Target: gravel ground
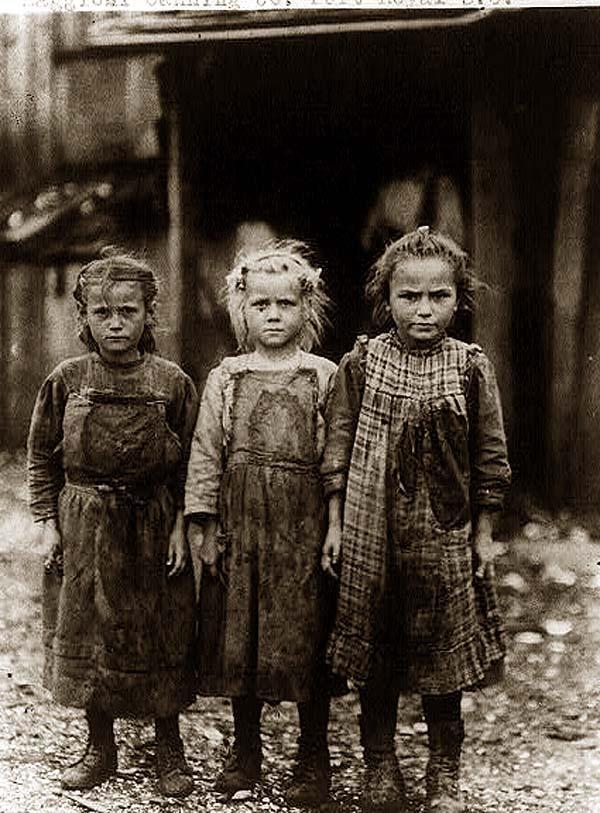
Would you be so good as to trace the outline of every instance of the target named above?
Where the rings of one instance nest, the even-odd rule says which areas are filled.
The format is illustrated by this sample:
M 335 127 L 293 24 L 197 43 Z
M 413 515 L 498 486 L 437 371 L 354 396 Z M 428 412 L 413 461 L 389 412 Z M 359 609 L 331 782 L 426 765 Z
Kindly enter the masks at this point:
M 573 522 L 555 523 L 540 517 L 519 529 L 499 546 L 498 571 L 510 643 L 505 683 L 464 697 L 464 713 L 467 731 L 461 780 L 470 813 L 537 811 L 568 813 L 599 813 L 600 802 L 600 546 Z M 167 801 L 158 796 L 153 771 L 153 731 L 150 723 L 118 721 L 119 771 L 116 777 L 90 792 L 63 794 L 58 783 L 61 767 L 79 757 L 86 737 L 81 712 L 55 706 L 41 686 L 40 585 L 42 554 L 37 533 L 26 512 L 22 459 L 0 458 L 0 813 L 74 813 L 78 811 L 149 813 L 161 811 L 234 811 L 241 813 L 288 810 L 283 798 L 295 750 L 298 723 L 293 705 L 266 709 L 263 726 L 265 743 L 264 781 L 249 798 L 224 804 L 210 789 L 232 732 L 228 703 L 220 700 L 200 700 L 182 716 L 182 731 L 197 790 L 185 801 Z M 333 792 L 342 813 L 355 813 L 362 774 L 354 693 L 333 702 L 330 736 L 333 770 Z M 398 729 L 398 750 L 415 813 L 422 811 L 426 737 L 417 697 L 403 699 Z

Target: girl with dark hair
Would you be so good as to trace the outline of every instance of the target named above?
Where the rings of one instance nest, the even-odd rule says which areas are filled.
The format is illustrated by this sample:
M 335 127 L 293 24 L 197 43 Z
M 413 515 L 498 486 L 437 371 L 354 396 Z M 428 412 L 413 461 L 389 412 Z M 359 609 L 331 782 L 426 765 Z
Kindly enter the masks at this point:
M 329 529 L 323 552 L 323 568 L 331 574 L 341 558 L 340 588 L 336 622 L 328 650 L 333 670 L 360 687 L 362 745 L 367 769 L 362 803 L 366 810 L 406 810 L 405 790 L 394 746 L 399 693 L 419 692 L 428 728 L 430 750 L 426 781 L 428 811 L 458 813 L 464 810 L 459 784 L 459 762 L 463 735 L 461 692 L 499 675 L 505 649 L 493 581 L 492 517 L 501 507 L 510 479 L 500 403 L 493 367 L 481 349 L 446 335 L 459 311 L 472 307 L 474 280 L 466 255 L 451 238 L 422 227 L 389 245 L 373 268 L 366 289 L 380 333 L 374 338 L 360 337 L 354 349 L 342 359 L 329 403 L 327 439 L 322 468 L 329 505 Z
M 62 363 L 45 380 L 34 407 L 28 446 L 28 468 L 31 511 L 40 524 L 48 555 L 46 560 L 44 630 L 45 656 L 44 683 L 59 703 L 85 709 L 89 732 L 85 755 L 62 773 L 63 788 L 88 789 L 114 774 L 118 763 L 112 723 L 115 717 L 154 717 L 159 788 L 164 795 L 184 796 L 193 790 L 192 776 L 184 758 L 178 720 L 179 711 L 195 699 L 191 653 L 194 627 L 194 586 L 183 522 L 183 499 L 186 467 L 197 410 L 197 397 L 193 383 L 178 366 L 155 355 L 153 329 L 158 285 L 152 269 L 140 259 L 110 250 L 80 270 L 75 290 L 81 338 L 90 352 Z M 58 579 L 58 601 L 52 601 L 52 587 Z

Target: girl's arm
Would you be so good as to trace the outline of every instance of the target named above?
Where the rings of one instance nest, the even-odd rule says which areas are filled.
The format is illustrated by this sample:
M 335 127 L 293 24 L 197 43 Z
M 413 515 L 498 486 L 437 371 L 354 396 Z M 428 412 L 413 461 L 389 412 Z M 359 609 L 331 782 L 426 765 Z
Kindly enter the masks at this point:
M 193 383 L 188 376 L 182 376 L 181 380 L 177 382 L 177 394 L 172 405 L 173 416 L 170 421 L 170 426 L 180 439 L 182 451 L 181 460 L 174 479 L 174 492 L 177 508 L 175 523 L 170 535 L 167 556 L 167 575 L 171 578 L 177 576 L 185 570 L 189 557 L 189 549 L 185 534 L 184 515 L 184 500 L 186 475 L 192 437 L 198 411 L 198 396 Z
M 177 384 L 177 388 L 172 409 L 173 415 L 169 421 L 170 427 L 179 438 L 182 450 L 181 460 L 175 476 L 175 495 L 178 507 L 183 511 L 185 496 L 185 490 L 189 457 L 192 443 L 192 439 L 198 416 L 199 400 L 196 389 L 191 379 L 186 375 L 182 375 Z
M 483 576 L 486 567 L 494 559 L 494 547 L 492 539 L 495 518 L 503 503 L 510 484 L 511 474 L 508 459 L 499 393 L 492 364 L 483 353 L 478 353 L 475 358 L 472 378 L 468 400 L 469 408 L 471 481 L 471 496 L 473 523 L 473 540 L 478 576 Z
M 209 373 L 203 393 L 195 430 L 192 438 L 185 490 L 185 515 L 188 522 L 187 534 L 193 563 L 197 594 L 199 589 L 202 562 L 216 572 L 219 495 L 223 469 L 224 443 L 223 418 L 225 377 L 220 366 Z
M 337 578 L 336 569 L 339 565 L 342 541 L 344 500 L 347 475 L 350 463 L 364 386 L 364 368 L 365 346 L 357 343 L 353 351 L 345 356 L 340 363 L 326 407 L 326 441 L 321 469 L 325 493 L 328 499 L 328 529 L 322 552 L 321 566 L 324 571 L 333 578 Z
M 48 521 L 48 530 L 43 532 L 48 538 L 52 530 L 58 534 L 58 496 L 64 484 L 64 472 L 62 462 L 63 416 L 68 395 L 67 388 L 59 371 L 55 371 L 43 384 L 36 399 L 30 426 L 27 449 L 27 473 L 30 508 L 35 522 Z
M 326 495 L 345 491 L 347 474 L 349 468 L 365 383 L 364 364 L 365 351 L 364 345 L 357 343 L 354 349 L 343 357 L 336 373 L 332 389 L 327 401 L 325 413 L 326 427 L 326 440 L 321 467 L 321 471 Z
M 192 438 L 185 488 L 185 515 L 190 518 L 194 515 L 217 516 L 219 512 L 219 495 L 223 469 L 223 448 L 224 444 L 223 421 L 224 376 L 220 366 L 209 373 L 203 393 L 196 425 Z

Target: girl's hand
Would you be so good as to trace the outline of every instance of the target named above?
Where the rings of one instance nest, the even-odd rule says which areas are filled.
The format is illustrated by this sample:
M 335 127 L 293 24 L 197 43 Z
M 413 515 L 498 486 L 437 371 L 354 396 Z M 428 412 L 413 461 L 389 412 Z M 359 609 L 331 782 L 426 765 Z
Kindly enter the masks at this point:
M 211 575 L 216 578 L 219 575 L 218 570 L 218 561 L 220 554 L 219 544 L 217 538 L 218 524 L 216 518 L 211 518 L 206 523 L 203 530 L 203 536 L 202 545 L 200 549 L 200 557 L 202 562 L 208 569 Z
M 42 537 L 43 547 L 45 552 L 44 565 L 46 572 L 50 572 L 54 571 L 60 574 L 63 572 L 63 558 L 62 539 L 56 519 L 48 519 L 43 522 L 42 529 Z
M 201 553 L 200 553 L 203 541 L 203 527 L 194 521 L 190 521 L 187 531 L 187 535 L 189 547 L 193 567 L 196 598 L 198 602 L 200 591 L 201 571 L 202 565 Z
M 189 551 L 184 529 L 182 512 L 180 511 L 177 516 L 174 528 L 170 535 L 167 556 L 167 574 L 168 578 L 172 578 L 181 574 L 187 565 L 189 557 Z
M 491 569 L 493 573 L 494 560 L 496 551 L 494 542 L 490 533 L 483 531 L 477 531 L 474 537 L 473 542 L 475 561 L 475 576 L 480 579 L 484 577 L 486 570 Z
M 489 511 L 481 510 L 477 519 L 474 531 L 473 540 L 473 545 L 475 564 L 475 576 L 481 580 L 488 569 L 493 575 L 493 567 L 496 550 L 492 537 L 494 515 Z
M 336 569 L 338 565 L 341 553 L 342 535 L 342 526 L 336 523 L 329 526 L 326 537 L 322 550 L 321 566 L 324 572 L 332 578 L 337 580 L 338 576 Z

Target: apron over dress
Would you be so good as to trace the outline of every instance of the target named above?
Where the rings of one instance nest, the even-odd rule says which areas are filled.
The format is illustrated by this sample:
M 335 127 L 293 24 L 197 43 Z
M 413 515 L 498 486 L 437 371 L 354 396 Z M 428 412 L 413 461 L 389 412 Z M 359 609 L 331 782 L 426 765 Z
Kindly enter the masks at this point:
M 247 369 L 234 373 L 230 419 L 231 427 L 220 491 L 220 517 L 224 548 L 223 567 L 226 586 L 208 574 L 203 576 L 200 595 L 198 657 L 201 693 L 229 696 L 253 695 L 269 702 L 310 700 L 324 679 L 328 619 L 332 619 L 332 592 L 327 589 L 319 563 L 325 528 L 325 507 L 317 450 L 318 379 L 316 370 L 302 367 L 295 370 L 264 371 Z
M 178 509 L 174 477 L 185 458 L 185 438 L 177 436 L 167 423 L 168 396 L 153 386 L 141 394 L 94 388 L 93 383 L 68 393 L 63 413 L 62 463 L 66 479 L 58 497 L 58 520 L 62 538 L 64 569 L 56 607 L 52 600 L 52 573 L 47 573 L 44 615 L 45 660 L 44 683 L 59 703 L 77 706 L 95 705 L 114 716 L 169 716 L 193 701 L 193 674 L 191 666 L 194 619 L 193 576 L 189 565 L 181 575 L 168 580 L 166 566 L 169 539 Z M 89 357 L 90 379 L 99 360 Z M 147 364 L 161 364 L 160 358 Z M 171 364 L 166 370 L 178 370 Z

